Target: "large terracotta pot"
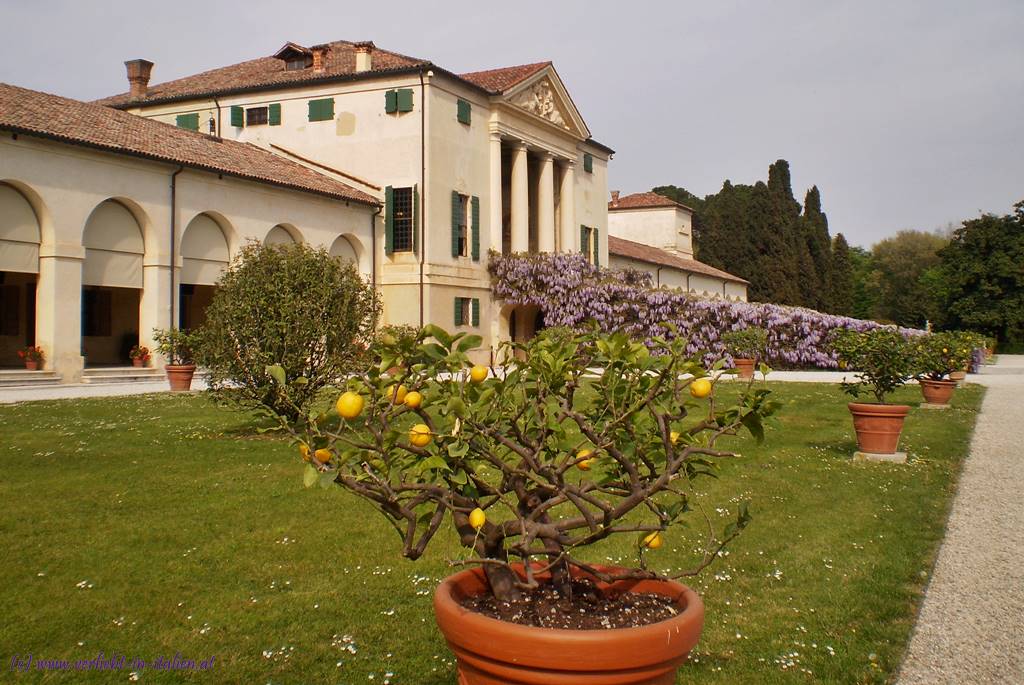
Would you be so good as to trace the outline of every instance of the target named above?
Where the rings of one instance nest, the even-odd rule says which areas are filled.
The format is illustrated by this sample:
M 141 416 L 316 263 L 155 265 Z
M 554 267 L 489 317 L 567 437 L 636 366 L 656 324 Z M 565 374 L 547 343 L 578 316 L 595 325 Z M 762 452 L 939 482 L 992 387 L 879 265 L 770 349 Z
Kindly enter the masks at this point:
M 863 452 L 873 454 L 894 454 L 897 450 L 898 443 L 905 419 L 910 407 L 906 405 L 896 405 L 852 402 L 847 405 L 852 415 L 859 448 Z
M 947 405 L 958 383 L 953 380 L 944 380 L 922 379 L 919 382 L 923 396 L 928 404 Z
M 190 391 L 192 379 L 196 369 L 194 364 L 186 365 L 166 365 L 165 369 L 171 391 Z
M 463 608 L 457 599 L 487 592 L 487 583 L 482 569 L 474 568 L 450 576 L 441 583 L 434 595 L 435 618 L 458 662 L 459 685 L 674 685 L 677 669 L 699 640 L 704 620 L 703 602 L 693 590 L 673 581 L 621 581 L 611 585 L 598 583 L 609 592 L 652 592 L 673 598 L 680 612 L 670 619 L 638 628 L 598 630 L 575 630 L 540 628 L 515 624 L 491 618 Z M 574 576 L 586 575 L 574 569 Z
M 742 379 L 752 379 L 754 374 L 755 359 L 739 358 L 734 358 L 733 361 L 735 366 L 739 372 L 738 376 Z
M 38 361 L 33 361 L 25 360 L 24 362 L 26 370 L 33 371 L 38 370 Z

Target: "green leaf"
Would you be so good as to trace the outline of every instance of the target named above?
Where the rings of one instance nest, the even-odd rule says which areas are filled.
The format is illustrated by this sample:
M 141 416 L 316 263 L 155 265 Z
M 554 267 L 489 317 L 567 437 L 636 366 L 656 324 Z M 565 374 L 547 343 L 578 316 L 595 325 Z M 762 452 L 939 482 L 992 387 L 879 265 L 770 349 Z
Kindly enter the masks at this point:
M 268 365 L 265 369 L 266 373 L 270 375 L 277 384 L 283 386 L 286 384 L 286 377 L 285 370 L 279 365 Z
M 425 470 L 438 470 L 451 471 L 452 469 L 444 459 L 438 455 L 431 455 L 421 460 L 418 466 L 421 472 Z
M 334 486 L 336 475 L 334 471 L 319 473 L 319 484 L 321 488 L 328 489 Z
M 449 399 L 446 409 L 448 413 L 452 413 L 461 418 L 465 417 L 467 413 L 467 408 L 465 402 L 460 397 L 454 396 Z
M 312 487 L 319 479 L 319 473 L 315 467 L 310 464 L 307 464 L 304 471 L 303 478 L 303 485 L 307 488 Z
M 457 346 L 457 350 L 462 353 L 465 353 L 471 350 L 479 347 L 482 343 L 482 337 L 478 335 L 469 335 L 462 339 Z

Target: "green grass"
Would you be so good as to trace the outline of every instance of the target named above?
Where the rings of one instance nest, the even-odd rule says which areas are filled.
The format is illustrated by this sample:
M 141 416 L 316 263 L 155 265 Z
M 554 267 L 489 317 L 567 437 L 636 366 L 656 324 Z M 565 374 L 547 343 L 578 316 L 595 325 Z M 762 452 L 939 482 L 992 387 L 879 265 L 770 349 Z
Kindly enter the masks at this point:
M 0 654 L 6 682 L 127 682 L 128 673 L 9 673 L 9 659 L 16 654 L 68 661 L 120 654 L 152 661 L 157 657 L 216 658 L 210 671 L 143 671 L 140 682 L 273 683 L 383 683 L 434 685 L 455 682 L 453 662 L 433 622 L 430 603 L 434 583 L 449 572 L 446 560 L 460 554 L 452 536 L 440 535 L 426 558 L 414 563 L 400 558 L 394 534 L 368 505 L 339 490 L 303 489 L 297 453 L 282 440 L 258 434 L 247 417 L 215 408 L 199 396 L 153 396 L 34 403 L 0 407 L 0 540 L 5 556 L 0 569 Z M 931 567 L 982 393 L 978 386 L 957 390 L 952 411 L 912 410 L 901 443 L 913 460 L 907 465 L 851 463 L 854 445 L 845 396 L 833 385 L 772 383 L 784 406 L 762 447 L 736 442 L 743 457 L 724 463 L 720 480 L 702 482 L 711 511 L 725 525 L 740 498 L 750 499 L 754 520 L 725 556 L 692 583 L 705 598 L 707 617 L 703 638 L 680 680 L 689 683 L 877 683 L 892 677 L 899 665 Z M 694 558 L 695 539 L 689 526 L 670 531 L 666 546 L 651 556 L 655 568 L 681 568 Z M 592 550 L 591 560 L 630 559 L 631 537 Z M 917 388 L 904 388 L 895 399 L 917 405 L 921 400 Z M 356 653 L 342 649 L 349 635 Z

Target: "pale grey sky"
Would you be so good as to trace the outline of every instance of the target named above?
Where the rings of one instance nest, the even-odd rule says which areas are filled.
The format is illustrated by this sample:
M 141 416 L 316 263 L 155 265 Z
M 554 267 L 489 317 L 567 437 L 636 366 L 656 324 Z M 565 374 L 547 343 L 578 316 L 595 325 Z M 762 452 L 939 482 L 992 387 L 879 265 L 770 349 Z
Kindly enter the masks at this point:
M 618 150 L 610 169 L 610 188 L 632 193 L 663 184 L 678 184 L 700 195 L 717 191 L 724 179 L 747 184 L 766 177 L 768 165 L 779 157 L 790 161 L 798 201 L 811 184 L 819 185 L 832 232 L 844 232 L 853 244 L 868 245 L 903 228 L 933 229 L 986 211 L 1005 213 L 1024 196 L 1024 4 L 1021 0 L 808 2 L 607 2 L 519 0 L 513 3 L 285 1 L 180 0 L 157 3 L 115 0 L 0 0 L 0 36 L 7 58 L 0 61 L 0 81 L 76 98 L 91 99 L 127 90 L 123 60 L 140 57 L 155 61 L 154 83 L 270 54 L 288 40 L 308 45 L 337 39 L 372 40 L 380 47 L 427 59 L 455 73 L 552 59 L 597 140 Z

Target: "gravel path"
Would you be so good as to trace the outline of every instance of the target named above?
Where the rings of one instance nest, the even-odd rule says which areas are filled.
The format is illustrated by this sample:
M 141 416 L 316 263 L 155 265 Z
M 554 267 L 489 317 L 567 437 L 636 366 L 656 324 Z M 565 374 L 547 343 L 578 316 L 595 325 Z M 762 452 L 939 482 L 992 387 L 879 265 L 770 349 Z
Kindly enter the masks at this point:
M 1024 685 L 1024 558 L 1024 510 L 1021 500 L 1024 489 L 1024 461 L 1021 454 L 1024 441 L 1024 356 L 1000 356 L 996 366 L 985 368 L 977 379 L 988 387 L 947 526 L 947 530 L 897 685 L 993 684 Z

